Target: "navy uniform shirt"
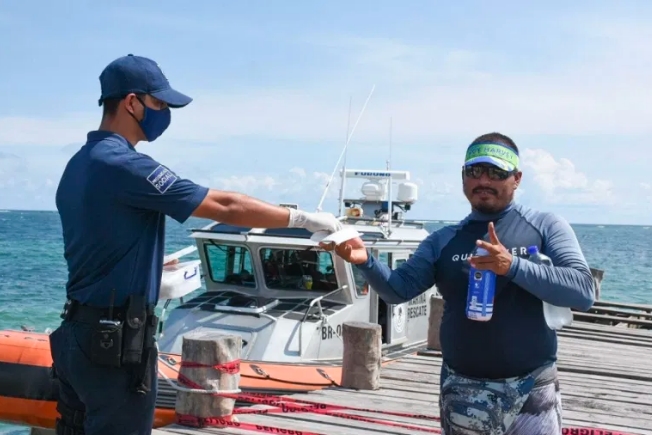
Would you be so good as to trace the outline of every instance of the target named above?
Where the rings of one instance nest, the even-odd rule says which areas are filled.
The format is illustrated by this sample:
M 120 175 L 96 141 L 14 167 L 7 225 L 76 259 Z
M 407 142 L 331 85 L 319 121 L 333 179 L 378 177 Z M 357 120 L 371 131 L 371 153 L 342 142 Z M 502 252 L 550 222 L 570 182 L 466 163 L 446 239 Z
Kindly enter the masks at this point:
M 61 218 L 64 246 L 64 255 L 68 265 L 67 296 L 81 303 L 99 307 L 109 307 L 111 291 L 115 289 L 115 306 L 123 306 L 129 294 L 146 294 L 150 304 L 157 301 L 160 287 L 165 239 L 165 215 L 170 216 L 181 224 L 188 219 L 207 194 L 208 189 L 181 178 L 149 156 L 139 153 L 123 136 L 103 131 L 93 131 L 88 134 L 87 142 L 69 161 L 63 173 L 56 195 L 56 204 Z
M 365 264 L 358 266 L 374 290 L 388 303 L 401 303 L 409 300 L 435 285 L 445 301 L 440 333 L 443 359 L 454 370 L 463 375 L 481 378 L 501 379 L 525 374 L 543 365 L 556 361 L 557 345 L 556 333 L 547 326 L 543 313 L 542 300 L 558 306 L 587 310 L 594 302 L 594 286 L 591 272 L 570 225 L 564 220 L 551 213 L 539 212 L 513 203 L 502 212 L 491 216 L 473 212 L 458 224 L 445 227 L 428 235 L 411 258 L 394 271 L 371 256 Z M 488 224 L 492 220 L 499 240 L 514 255 L 512 264 L 507 276 L 497 276 L 493 316 L 487 323 L 466 318 L 466 306 L 469 266 L 468 259 L 475 248 L 477 239 L 488 240 Z M 527 247 L 534 245 L 551 258 L 554 268 L 528 261 Z

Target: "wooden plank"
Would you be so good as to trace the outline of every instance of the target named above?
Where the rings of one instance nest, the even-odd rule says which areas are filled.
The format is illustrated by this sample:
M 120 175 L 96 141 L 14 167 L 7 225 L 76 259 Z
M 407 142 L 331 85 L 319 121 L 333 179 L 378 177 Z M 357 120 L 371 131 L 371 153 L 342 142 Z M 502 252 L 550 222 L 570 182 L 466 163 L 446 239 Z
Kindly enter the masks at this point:
M 565 327 L 557 333 L 562 335 L 567 332 L 582 332 L 594 334 L 624 337 L 636 337 L 644 339 L 651 338 L 649 331 L 636 328 L 629 328 L 625 325 L 604 325 L 602 324 L 578 320 L 573 322 L 570 326 Z
M 622 317 L 613 315 L 599 314 L 588 313 L 580 312 L 574 312 L 573 314 L 575 320 L 590 320 L 607 322 L 612 325 L 623 324 L 627 324 L 640 326 L 648 329 L 652 328 L 652 321 L 649 320 L 639 319 L 628 317 Z
M 602 381 L 608 380 L 612 380 L 620 385 L 631 385 L 637 388 L 643 387 L 652 388 L 652 377 L 646 373 L 644 375 L 628 373 L 626 370 L 619 372 L 608 371 L 588 364 L 579 365 L 575 364 L 569 364 L 563 359 L 558 362 L 559 375 L 561 379 L 568 377 L 591 376 Z M 400 361 L 387 366 L 383 376 L 392 379 L 404 379 L 408 377 L 415 379 L 419 382 L 438 382 L 441 360 L 438 358 L 433 358 L 430 367 L 405 364 L 405 360 Z M 416 375 L 411 377 L 409 373 L 413 373 Z M 431 377 L 420 377 L 423 376 L 433 376 Z
M 596 300 L 593 305 L 599 307 L 613 307 L 631 309 L 639 310 L 647 312 L 652 312 L 652 305 L 642 304 L 637 304 L 627 303 L 612 301 L 600 300 Z
M 636 369 L 630 367 L 604 363 L 604 367 L 596 364 L 590 360 L 583 360 L 579 358 L 573 359 L 567 357 L 559 360 L 557 366 L 559 371 L 577 374 L 583 374 L 607 376 L 615 379 L 626 380 L 639 380 L 649 384 L 652 380 L 652 374 L 643 367 Z M 405 370 L 407 376 L 411 370 Z M 387 367 L 392 368 L 397 366 L 391 365 Z
M 603 334 L 611 336 L 628 337 L 638 337 L 644 339 L 650 339 L 652 336 L 649 331 L 632 328 L 627 328 L 622 325 L 616 327 L 608 325 L 603 325 L 595 323 L 579 321 L 575 321 L 569 326 L 565 327 L 560 331 L 558 331 L 558 335 L 562 335 L 568 331 L 577 332 L 581 332 Z
M 563 334 L 559 334 L 559 337 L 571 338 L 571 339 L 592 341 L 593 343 L 612 344 L 626 344 L 635 347 L 652 347 L 652 339 L 647 339 L 636 337 L 629 337 L 625 336 L 620 338 L 616 336 L 598 333 L 592 333 L 588 334 L 584 332 L 565 331 Z
M 629 317 L 629 316 L 638 317 L 643 319 L 652 320 L 652 314 L 648 312 L 644 311 L 636 311 L 632 309 L 624 309 L 608 307 L 593 307 L 588 310 L 588 312 L 599 314 L 612 314 L 610 315 Z
M 606 413 L 610 413 L 616 416 L 622 416 L 632 412 L 639 414 L 641 418 L 648 420 L 652 429 L 652 397 L 649 392 L 652 388 L 652 384 L 648 386 L 648 392 L 639 394 L 633 393 L 637 388 L 625 386 L 624 391 L 615 388 L 609 389 L 601 389 L 602 383 L 597 382 L 587 387 L 587 383 L 582 376 L 570 378 L 560 373 L 560 386 L 564 397 L 565 407 L 569 409 L 600 409 Z M 394 379 L 394 382 L 384 382 L 381 388 L 393 390 L 387 392 L 386 400 L 397 400 L 402 395 L 395 390 L 404 391 L 414 397 L 415 393 L 423 394 L 422 399 L 429 396 L 436 400 L 438 396 L 438 371 L 433 370 L 426 373 L 416 370 L 409 364 L 405 364 L 405 367 L 389 369 L 386 377 Z M 410 381 L 404 381 L 406 373 L 412 371 L 416 374 Z M 619 389 L 623 389 L 624 385 L 619 385 Z

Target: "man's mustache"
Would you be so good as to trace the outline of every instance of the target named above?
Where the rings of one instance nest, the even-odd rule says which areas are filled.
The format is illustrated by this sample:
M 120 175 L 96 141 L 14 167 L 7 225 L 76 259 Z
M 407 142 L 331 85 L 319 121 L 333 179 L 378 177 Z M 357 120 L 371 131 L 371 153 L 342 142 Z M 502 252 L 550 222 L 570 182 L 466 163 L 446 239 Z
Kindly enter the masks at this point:
M 487 192 L 497 195 L 497 191 L 494 189 L 487 187 L 477 187 L 471 192 L 476 193 L 480 193 Z

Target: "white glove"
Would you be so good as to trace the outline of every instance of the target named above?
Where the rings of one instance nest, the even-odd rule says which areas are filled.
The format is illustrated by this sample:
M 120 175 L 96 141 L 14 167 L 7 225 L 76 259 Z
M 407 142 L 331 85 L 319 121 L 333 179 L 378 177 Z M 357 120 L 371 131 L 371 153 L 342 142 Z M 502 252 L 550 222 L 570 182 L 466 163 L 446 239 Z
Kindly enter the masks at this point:
M 326 231 L 333 233 L 342 229 L 343 227 L 340 221 L 331 213 L 322 212 L 316 213 L 306 212 L 301 210 L 289 209 L 290 213 L 288 228 L 304 228 L 313 233 L 320 231 Z

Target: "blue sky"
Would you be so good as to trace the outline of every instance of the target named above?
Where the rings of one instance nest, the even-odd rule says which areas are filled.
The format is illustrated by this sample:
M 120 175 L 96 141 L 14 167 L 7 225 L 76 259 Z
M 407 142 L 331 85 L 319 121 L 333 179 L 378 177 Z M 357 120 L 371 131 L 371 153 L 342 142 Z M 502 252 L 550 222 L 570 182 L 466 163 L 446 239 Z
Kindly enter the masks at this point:
M 469 211 L 461 190 L 459 170 L 465 147 L 477 135 L 496 130 L 511 136 L 522 149 L 524 180 L 518 200 L 540 209 L 557 212 L 572 222 L 652 224 L 652 187 L 648 146 L 652 121 L 652 1 L 550 1 L 531 6 L 521 2 L 367 1 L 293 2 L 287 1 L 187 2 L 160 1 L 152 8 L 125 1 L 102 3 L 89 1 L 40 2 L 38 8 L 28 1 L 0 1 L 0 93 L 4 98 L 0 111 L 0 209 L 54 209 L 54 192 L 66 161 L 84 142 L 86 133 L 100 125 L 99 74 L 109 61 L 128 53 L 148 56 L 158 61 L 173 85 L 196 99 L 185 109 L 174 111 L 171 128 L 156 142 L 137 146 L 183 176 L 212 187 L 240 191 L 273 202 L 298 202 L 302 208 L 313 210 L 345 142 L 349 97 L 352 101 L 351 125 L 355 120 L 373 84 L 375 91 L 349 145 L 348 166 L 369 169 L 383 169 L 389 152 L 389 123 L 393 123 L 392 168 L 409 170 L 420 187 L 420 200 L 410 214 L 423 219 L 460 219 Z M 336 212 L 337 178 L 324 208 Z M 358 196 L 359 191 L 351 188 L 346 194 Z

